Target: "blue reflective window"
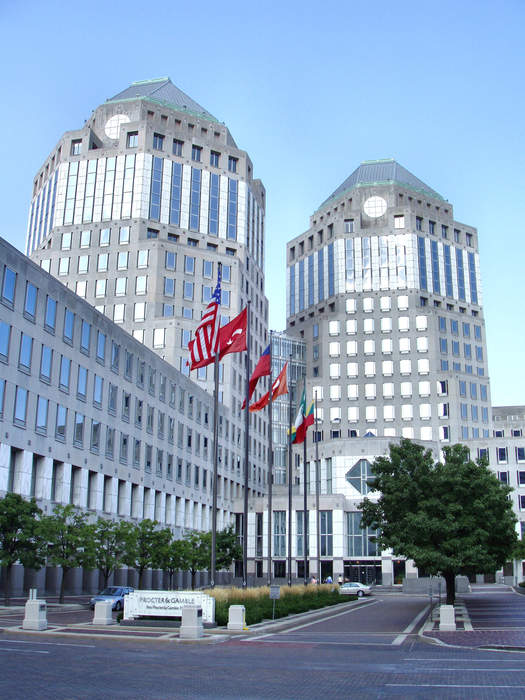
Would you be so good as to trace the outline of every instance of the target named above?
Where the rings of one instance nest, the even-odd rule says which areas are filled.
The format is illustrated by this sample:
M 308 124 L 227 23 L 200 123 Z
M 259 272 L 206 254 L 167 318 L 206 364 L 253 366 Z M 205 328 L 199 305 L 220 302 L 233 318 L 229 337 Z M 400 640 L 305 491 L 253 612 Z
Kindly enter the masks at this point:
M 475 353 L 476 359 L 478 362 L 482 362 L 483 360 L 483 347 L 481 346 L 475 346 Z
M 16 272 L 15 272 L 5 265 L 4 271 L 4 275 L 2 287 L 2 301 L 12 307 L 14 303 L 15 288 L 16 282 Z
M 236 240 L 237 236 L 237 214 L 238 192 L 238 181 L 229 178 L 228 202 L 227 217 L 227 238 L 231 240 Z
M 448 371 L 449 369 L 449 364 L 448 360 L 441 360 L 440 363 L 441 371 Z
M 450 247 L 449 245 L 443 245 L 444 255 L 445 280 L 446 292 L 446 296 L 453 297 L 452 269 Z
M 106 344 L 106 335 L 100 331 L 98 331 L 97 336 L 97 341 L 96 358 L 99 362 L 103 363 L 105 362 Z
M 82 320 L 81 331 L 81 338 L 80 347 L 81 351 L 89 354 L 90 348 L 91 324 L 84 320 Z
M 73 341 L 74 326 L 74 322 L 75 314 L 70 310 L 66 308 L 64 316 L 64 323 L 63 336 L 65 341 L 71 344 Z
M 471 337 L 470 336 L 470 324 L 465 322 L 462 323 L 462 328 L 463 336 L 467 338 Z
M 212 173 L 210 177 L 210 188 L 209 211 L 209 233 L 214 236 L 218 235 L 219 217 L 219 210 L 220 180 L 218 174 Z
M 461 363 L 457 362 L 453 362 L 453 371 L 456 372 L 461 372 Z
M 353 239 L 345 239 L 345 267 L 346 287 L 346 291 L 354 291 L 355 276 L 354 263 L 354 243 Z M 380 239 L 383 241 L 383 238 Z
M 474 336 L 476 340 L 481 341 L 482 337 L 482 335 L 481 326 L 475 325 L 474 328 Z
M 464 354 L 465 358 L 470 359 L 472 358 L 472 353 L 471 344 L 464 344 Z
M 484 423 L 488 423 L 488 408 L 486 407 L 482 407 L 482 422 Z
M 460 414 L 462 419 L 466 419 L 468 416 L 468 405 L 463 403 L 461 403 L 460 406 Z
M 475 258 L 474 253 L 470 252 L 468 254 L 468 261 L 469 275 L 471 298 L 471 302 L 477 304 L 478 302 L 477 284 L 475 266 Z
M 48 407 L 49 403 L 48 399 L 38 395 L 36 414 L 35 431 L 42 433 L 46 433 L 47 431 Z
M 19 367 L 30 371 L 31 366 L 32 354 L 33 342 L 33 338 L 22 332 L 20 342 L 19 363 Z
M 192 160 L 196 162 L 200 162 L 201 160 L 202 149 L 201 147 L 196 145 L 192 145 Z
M 463 251 L 460 249 L 456 249 L 456 261 L 457 269 L 458 287 L 458 291 L 459 299 L 464 301 L 466 300 L 465 291 L 465 279 L 464 274 L 463 255 Z
M 487 389 L 487 385 L 481 384 L 480 385 L 480 399 L 483 401 L 487 401 L 488 395 Z
M 328 297 L 333 296 L 335 293 L 334 265 L 334 244 L 332 243 L 328 245 Z
M 163 304 L 163 316 L 166 317 L 173 317 L 174 315 L 174 305 L 172 304 Z
M 325 297 L 324 280 L 324 249 L 320 249 L 318 252 L 318 301 L 322 301 Z
M 418 253 L 419 273 L 420 289 L 428 291 L 427 273 L 426 264 L 426 260 L 425 241 L 423 237 L 418 237 Z
M 305 283 L 304 276 L 304 259 L 299 262 L 299 311 L 303 311 L 305 307 L 304 302 Z
M 164 137 L 165 136 L 157 133 L 153 133 L 153 148 L 157 150 L 163 150 Z
M 28 391 L 23 388 L 18 386 L 16 389 L 15 403 L 14 410 L 14 422 L 20 424 L 25 425 L 26 419 L 27 405 Z
M 85 400 L 87 391 L 87 377 L 88 373 L 87 369 L 82 366 L 78 366 L 77 387 L 77 397 Z
M 452 353 L 455 357 L 459 357 L 460 353 L 460 346 L 459 341 L 452 341 Z
M 173 139 L 173 145 L 172 149 L 173 155 L 180 156 L 182 156 L 183 141 L 177 139 Z
M 9 347 L 11 326 L 1 321 L 0 322 L 0 359 L 6 362 L 8 361 Z
M 289 276 L 290 286 L 290 314 L 295 314 L 295 265 L 291 265 L 289 269 L 289 273 L 290 277 Z
M 179 226 L 180 222 L 181 195 L 182 181 L 182 165 L 179 163 L 173 162 L 172 167 L 171 185 L 170 208 L 170 223 Z
M 56 315 L 57 303 L 55 300 L 48 296 L 46 301 L 45 324 L 46 329 L 54 332 L 55 328 L 56 320 Z
M 470 382 L 470 398 L 474 400 L 477 400 L 477 384 L 474 382 Z
M 441 336 L 439 340 L 440 348 L 440 352 L 444 354 L 448 353 L 448 343 L 446 338 L 441 338 Z
M 471 416 L 473 421 L 478 421 L 479 419 L 478 410 L 478 406 L 475 405 L 471 405 Z
M 164 295 L 167 296 L 174 296 L 175 292 L 175 281 L 173 278 L 169 278 L 165 277 L 164 280 Z
M 451 327 L 451 330 L 452 334 L 457 336 L 459 333 L 459 324 L 457 320 L 452 319 L 450 323 Z
M 24 314 L 32 320 L 34 320 L 36 312 L 37 293 L 37 289 L 34 285 L 27 281 L 26 288 L 26 292 L 24 306 Z
M 201 182 L 201 170 L 192 167 L 191 179 L 190 198 L 190 230 L 197 231 L 199 230 L 200 200 Z
M 437 241 L 433 240 L 431 242 L 431 258 L 433 281 L 433 292 L 437 294 L 441 294 L 440 274 L 439 267 L 438 246 Z
M 160 219 L 161 198 L 162 184 L 163 158 L 155 157 L 153 159 L 150 198 L 150 211 L 149 216 L 151 220 L 159 221 Z
M 43 344 L 41 353 L 40 372 L 40 378 L 47 382 L 51 382 L 52 360 L 52 356 L 53 352 L 51 348 Z
M 166 251 L 165 258 L 165 268 L 168 270 L 175 270 L 176 268 L 176 253 L 170 251 Z
M 446 332 L 446 318 L 444 317 L 439 316 L 438 318 L 439 330 L 441 332 Z
M 466 383 L 464 380 L 460 380 L 459 383 L 459 393 L 460 397 L 466 398 Z
M 61 358 L 60 370 L 59 383 L 60 388 L 65 390 L 69 390 L 71 360 L 63 355 Z
M 308 258 L 308 305 L 310 306 L 314 304 L 314 258 L 311 254 Z

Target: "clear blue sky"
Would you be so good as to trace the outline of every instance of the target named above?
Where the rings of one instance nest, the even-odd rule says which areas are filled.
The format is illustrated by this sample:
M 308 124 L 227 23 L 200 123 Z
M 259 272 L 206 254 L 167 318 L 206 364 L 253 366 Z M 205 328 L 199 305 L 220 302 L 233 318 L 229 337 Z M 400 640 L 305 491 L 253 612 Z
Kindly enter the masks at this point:
M 239 146 L 248 151 L 267 190 L 266 290 L 270 301 L 270 327 L 285 328 L 285 242 L 308 228 L 309 215 L 363 160 L 393 157 L 452 203 L 457 220 L 478 227 L 493 404 L 525 404 L 524 323 L 525 275 L 524 232 L 525 156 L 524 121 L 525 106 L 523 28 L 525 24 L 524 0 L 415 2 L 313 2 L 309 0 L 253 3 L 220 1 L 146 3 L 129 0 L 77 2 L 1 0 L 0 5 L 0 59 L 3 69 L 0 121 L 0 235 L 23 250 L 33 176 L 64 130 L 79 128 L 95 107 L 136 80 L 169 75 L 174 83 L 228 125 Z

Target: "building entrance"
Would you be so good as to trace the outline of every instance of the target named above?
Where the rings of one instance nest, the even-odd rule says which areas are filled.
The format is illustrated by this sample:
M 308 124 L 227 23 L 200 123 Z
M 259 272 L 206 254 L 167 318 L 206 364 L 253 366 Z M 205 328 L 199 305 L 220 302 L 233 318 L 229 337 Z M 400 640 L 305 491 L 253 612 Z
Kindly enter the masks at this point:
M 376 584 L 380 585 L 382 582 L 382 568 L 380 559 L 366 560 L 344 560 L 344 580 L 359 582 L 365 584 Z

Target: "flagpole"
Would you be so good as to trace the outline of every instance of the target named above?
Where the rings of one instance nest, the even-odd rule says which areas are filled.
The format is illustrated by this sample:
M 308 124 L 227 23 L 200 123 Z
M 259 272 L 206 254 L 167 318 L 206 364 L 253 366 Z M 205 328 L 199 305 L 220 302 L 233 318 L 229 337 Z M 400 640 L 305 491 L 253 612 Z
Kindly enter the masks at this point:
M 293 473 L 292 464 L 292 411 L 294 388 L 293 383 L 290 382 L 289 422 L 288 441 L 288 586 L 291 587 L 292 583 L 292 569 L 291 571 L 292 561 L 291 551 L 292 545 L 292 477 Z
M 267 550 L 268 565 L 267 578 L 268 586 L 270 586 L 272 581 L 272 518 L 273 474 L 273 406 L 273 383 L 272 350 L 272 331 L 270 331 L 270 377 L 269 400 L 268 404 L 269 408 L 269 416 L 268 467 L 268 515 Z
M 214 349 L 215 353 L 214 364 L 214 407 L 213 430 L 213 457 L 212 512 L 212 531 L 211 554 L 211 563 L 210 584 L 211 588 L 215 588 L 216 570 L 216 543 L 217 521 L 217 501 L 218 479 L 218 419 L 219 375 L 219 355 L 218 338 L 217 343 Z M 218 262 L 218 280 L 221 279 L 222 264 Z
M 246 590 L 248 583 L 247 569 L 248 535 L 248 495 L 249 473 L 249 407 L 250 393 L 249 389 L 250 371 L 250 330 L 251 302 L 249 299 L 247 303 L 246 342 L 247 347 L 246 362 L 246 394 L 245 417 L 245 454 L 244 477 L 244 504 L 243 527 L 243 575 L 242 588 Z
M 316 490 L 316 521 L 317 567 L 317 572 L 318 582 L 321 583 L 321 569 L 320 546 L 320 510 L 319 512 L 320 504 L 319 505 L 320 497 L 320 471 L 319 458 L 318 439 L 319 435 L 318 430 L 317 395 L 316 391 L 314 396 L 315 402 L 315 468 Z
M 307 432 L 305 431 L 303 446 L 303 479 L 304 483 L 303 490 L 304 503 L 303 520 L 303 533 L 304 567 L 304 585 L 306 586 L 308 582 L 307 569 Z M 302 420 L 306 420 L 305 416 Z

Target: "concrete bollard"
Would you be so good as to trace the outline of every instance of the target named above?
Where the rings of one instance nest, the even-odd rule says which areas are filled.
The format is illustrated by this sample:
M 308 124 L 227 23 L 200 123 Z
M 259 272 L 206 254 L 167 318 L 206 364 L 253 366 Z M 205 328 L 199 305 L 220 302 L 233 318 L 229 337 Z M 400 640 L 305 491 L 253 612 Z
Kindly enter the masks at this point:
M 31 589 L 31 598 L 26 602 L 24 619 L 22 625 L 22 629 L 43 631 L 47 629 L 47 604 L 45 600 L 40 600 L 36 599 L 36 589 Z
M 189 605 L 182 608 L 182 615 L 180 631 L 180 639 L 196 639 L 204 637 L 202 614 L 202 607 L 195 605 Z
M 245 606 L 241 605 L 231 605 L 229 608 L 229 615 L 228 620 L 227 629 L 233 631 L 241 631 L 245 629 Z
M 439 631 L 456 631 L 455 615 L 454 606 L 450 605 L 440 605 L 440 616 Z
M 115 623 L 112 616 L 112 601 L 100 601 L 95 603 L 94 614 L 92 625 L 110 625 Z

